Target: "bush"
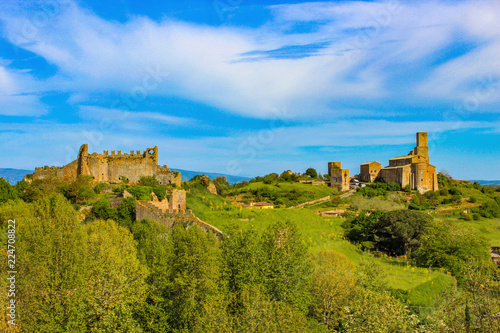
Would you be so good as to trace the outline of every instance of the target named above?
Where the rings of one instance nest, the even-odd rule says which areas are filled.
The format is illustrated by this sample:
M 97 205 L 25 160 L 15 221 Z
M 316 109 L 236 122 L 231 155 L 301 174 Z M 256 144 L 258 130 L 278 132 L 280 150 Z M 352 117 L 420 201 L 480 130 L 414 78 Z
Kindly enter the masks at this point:
M 472 195 L 469 199 L 470 202 L 472 203 L 476 203 L 477 202 L 477 198 L 473 196 Z
M 488 264 L 492 262 L 490 257 L 488 244 L 485 240 L 479 237 L 474 229 L 460 224 L 447 221 L 442 221 L 429 224 L 421 238 L 419 248 L 412 255 L 416 260 L 419 265 L 426 266 L 443 267 L 449 270 L 460 282 L 462 279 L 462 269 L 466 261 L 470 259 L 475 259 Z
M 279 176 L 277 173 L 272 173 L 265 176 L 264 176 L 263 180 L 264 184 L 270 184 L 278 180 Z
M 496 218 L 500 217 L 500 206 L 494 202 L 488 202 L 483 204 L 479 207 L 472 208 L 472 212 L 478 214 L 483 217 L 487 218 L 491 218 L 495 217 Z
M 313 168 L 308 168 L 305 173 L 307 175 L 311 178 L 316 179 L 318 176 L 317 171 Z
M 439 190 L 439 194 L 442 196 L 446 196 L 449 195 L 449 190 L 447 188 L 443 188 Z
M 457 188 L 454 187 L 449 189 L 449 194 L 454 195 L 461 195 L 463 194 L 461 190 Z
M 150 195 L 153 191 L 152 187 L 146 186 L 134 186 L 127 189 L 129 190 L 126 190 L 136 198 L 134 199 L 141 200 L 149 200 L 151 199 Z
M 81 189 L 78 190 L 77 199 L 78 201 L 83 202 L 87 202 L 87 201 L 96 197 L 96 193 L 90 186 L 86 185 L 79 188 Z
M 461 195 L 457 194 L 452 195 L 452 199 L 451 197 L 453 203 L 458 204 L 460 204 L 462 202 L 462 198 Z
M 117 219 L 117 213 L 115 209 L 111 208 L 110 203 L 110 201 L 106 199 L 99 199 L 98 201 L 94 203 L 92 210 L 88 217 L 88 219 L 92 220 L 101 219 L 106 220 L 111 219 L 116 221 Z
M 167 191 L 167 187 L 162 185 L 158 185 L 160 186 L 155 186 L 153 189 L 153 191 L 157 197 L 160 201 L 164 200 Z
M 94 191 L 96 194 L 100 194 L 107 186 L 107 184 L 102 182 L 100 183 L 96 185 L 95 184 Z
M 160 185 L 160 182 L 157 180 L 155 175 L 151 176 L 141 176 L 139 181 L 138 181 L 137 185 L 142 186 L 155 187 Z

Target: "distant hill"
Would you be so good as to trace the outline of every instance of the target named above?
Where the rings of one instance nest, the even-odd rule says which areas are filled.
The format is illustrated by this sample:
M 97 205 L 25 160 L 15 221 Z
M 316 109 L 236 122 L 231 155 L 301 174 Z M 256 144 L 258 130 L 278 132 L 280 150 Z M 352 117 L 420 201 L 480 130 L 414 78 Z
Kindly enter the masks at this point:
M 252 178 L 240 176 L 235 176 L 216 173 L 210 173 L 199 171 L 193 171 L 178 169 L 172 169 L 181 172 L 182 180 L 183 182 L 186 177 L 189 180 L 196 175 L 200 175 L 207 174 L 212 180 L 218 176 L 225 176 L 230 184 L 233 184 L 245 180 L 249 180 Z M 25 175 L 34 172 L 34 170 L 28 170 L 5 168 L 0 168 L 0 177 L 5 179 L 12 184 L 16 184 L 18 181 L 22 180 Z
M 14 169 L 8 168 L 0 168 L 0 178 L 3 178 L 8 181 L 12 184 L 16 184 L 19 181 L 23 179 L 26 174 L 32 173 L 35 171 L 33 170 Z
M 500 185 L 500 180 L 470 180 L 472 183 L 477 182 L 481 185 Z
M 225 176 L 230 184 L 232 184 L 240 182 L 244 180 L 248 181 L 253 178 L 241 176 L 235 176 L 223 174 L 215 173 L 210 173 L 199 171 L 193 171 L 178 169 L 171 169 L 181 172 L 182 181 L 184 181 L 186 177 L 189 180 L 195 176 L 198 175 L 202 175 L 206 174 L 209 178 L 213 179 L 219 176 Z

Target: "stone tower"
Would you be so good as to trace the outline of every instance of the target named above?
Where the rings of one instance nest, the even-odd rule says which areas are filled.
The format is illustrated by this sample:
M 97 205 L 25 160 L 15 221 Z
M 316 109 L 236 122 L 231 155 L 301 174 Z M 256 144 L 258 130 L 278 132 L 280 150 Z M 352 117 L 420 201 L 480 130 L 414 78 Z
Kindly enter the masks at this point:
M 328 174 L 330 178 L 331 182 L 331 187 L 337 188 L 342 191 L 349 191 L 349 169 L 341 169 L 341 162 L 328 162 Z

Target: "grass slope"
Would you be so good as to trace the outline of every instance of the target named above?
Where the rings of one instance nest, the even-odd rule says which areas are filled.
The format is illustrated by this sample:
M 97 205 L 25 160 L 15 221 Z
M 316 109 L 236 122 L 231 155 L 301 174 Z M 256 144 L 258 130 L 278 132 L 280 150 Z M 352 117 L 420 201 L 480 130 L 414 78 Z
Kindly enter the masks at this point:
M 303 241 L 308 245 L 311 252 L 331 249 L 343 253 L 353 262 L 357 264 L 364 260 L 373 260 L 381 266 L 387 275 L 387 284 L 389 288 L 402 290 L 406 300 L 411 304 L 422 304 L 429 307 L 436 297 L 453 283 L 453 278 L 443 271 L 437 270 L 430 271 L 426 268 L 411 266 L 406 260 L 396 260 L 388 258 L 377 258 L 363 252 L 343 238 L 342 218 L 322 218 L 309 209 L 294 209 L 282 208 L 266 210 L 247 209 L 233 206 L 221 197 L 210 193 L 200 186 L 190 190 L 187 196 L 187 205 L 196 215 L 206 222 L 211 224 L 223 231 L 230 225 L 236 224 L 244 228 L 253 228 L 258 231 L 263 231 L 270 225 L 278 221 L 289 220 L 297 224 L 303 236 Z

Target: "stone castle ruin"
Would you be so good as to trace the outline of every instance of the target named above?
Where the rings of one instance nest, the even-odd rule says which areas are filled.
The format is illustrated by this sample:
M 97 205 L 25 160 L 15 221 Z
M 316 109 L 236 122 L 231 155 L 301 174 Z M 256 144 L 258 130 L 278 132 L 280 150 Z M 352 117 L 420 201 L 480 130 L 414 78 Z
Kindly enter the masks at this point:
M 158 165 L 158 147 L 148 148 L 143 152 L 139 150 L 126 153 L 111 151 L 110 155 L 108 150 L 101 154 L 95 153 L 89 154 L 88 149 L 88 144 L 83 144 L 80 149 L 77 159 L 70 163 L 61 167 L 44 167 L 36 168 L 33 176 L 33 180 L 55 177 L 71 181 L 76 180 L 78 176 L 83 175 L 92 176 L 94 183 L 98 183 L 102 181 L 109 182 L 119 182 L 122 176 L 126 177 L 130 184 L 136 184 L 139 180 L 141 176 L 155 176 L 161 185 L 173 184 L 181 187 L 181 176 L 180 172 L 170 170 L 166 165 L 162 166 Z
M 437 175 L 435 166 L 429 164 L 429 156 L 428 137 L 427 132 L 418 132 L 416 135 L 416 146 L 408 155 L 396 157 L 389 160 L 389 166 L 382 168 L 380 163 L 374 161 L 361 164 L 360 169 L 359 180 L 366 182 L 372 182 L 376 180 L 380 180 L 388 183 L 393 182 L 399 183 L 403 188 L 409 185 L 412 190 L 417 190 L 421 193 L 429 191 L 438 191 L 438 186 Z

